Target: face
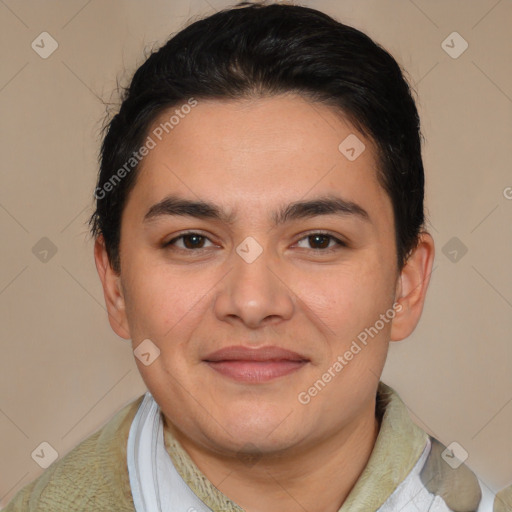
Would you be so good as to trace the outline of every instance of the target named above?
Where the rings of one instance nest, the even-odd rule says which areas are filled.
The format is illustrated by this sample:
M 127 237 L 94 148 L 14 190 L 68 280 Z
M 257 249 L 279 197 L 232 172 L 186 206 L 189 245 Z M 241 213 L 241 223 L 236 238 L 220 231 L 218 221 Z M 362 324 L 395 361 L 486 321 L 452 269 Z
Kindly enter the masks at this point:
M 156 144 L 144 159 L 137 180 L 123 211 L 120 248 L 121 272 L 117 277 L 106 264 L 101 272 L 112 327 L 121 336 L 132 340 L 134 350 L 146 339 L 151 364 L 135 359 L 144 381 L 165 415 L 166 421 L 203 448 L 232 454 L 251 444 L 263 453 L 305 447 L 343 428 L 353 426 L 374 407 L 375 391 L 383 368 L 390 339 L 412 331 L 419 315 L 410 315 L 404 291 L 413 281 L 403 280 L 397 268 L 393 213 L 390 199 L 377 180 L 377 164 L 372 144 L 329 107 L 292 95 L 247 101 L 201 101 L 167 133 L 157 128 L 173 114 L 168 111 L 158 118 L 149 132 Z M 106 256 L 98 244 L 96 254 L 99 271 Z

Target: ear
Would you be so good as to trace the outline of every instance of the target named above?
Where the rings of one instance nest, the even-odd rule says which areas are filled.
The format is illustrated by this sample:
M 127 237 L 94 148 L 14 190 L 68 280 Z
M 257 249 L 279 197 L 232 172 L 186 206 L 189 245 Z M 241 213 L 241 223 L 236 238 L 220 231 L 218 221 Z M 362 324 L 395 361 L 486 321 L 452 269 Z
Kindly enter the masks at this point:
M 110 324 L 115 333 L 122 338 L 127 339 L 131 338 L 125 310 L 125 302 L 122 287 L 120 274 L 117 274 L 111 267 L 104 241 L 103 236 L 99 235 L 95 240 L 94 251 L 95 263 L 102 285 Z
M 425 298 L 431 275 L 435 251 L 434 242 L 430 234 L 425 232 L 420 235 L 418 244 L 409 257 L 400 274 L 397 284 L 395 297 L 396 309 L 395 307 L 396 314 L 392 322 L 391 331 L 391 341 L 399 341 L 409 336 L 415 329 L 420 319 L 424 304 Z

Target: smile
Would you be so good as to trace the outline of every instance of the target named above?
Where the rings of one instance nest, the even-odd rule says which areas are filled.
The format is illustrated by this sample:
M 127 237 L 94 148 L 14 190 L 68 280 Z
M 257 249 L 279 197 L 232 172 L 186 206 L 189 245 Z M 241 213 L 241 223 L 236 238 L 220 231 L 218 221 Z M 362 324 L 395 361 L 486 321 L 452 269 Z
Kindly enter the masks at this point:
M 306 361 L 291 361 L 287 360 L 269 361 L 245 361 L 238 360 L 234 361 L 229 361 L 207 362 L 210 367 L 223 375 L 238 381 L 249 382 L 264 382 L 287 375 L 300 369 L 308 362 Z
M 242 346 L 233 346 L 219 350 L 208 355 L 203 361 L 212 369 L 226 377 L 242 382 L 260 383 L 288 375 L 301 369 L 309 362 L 307 358 L 297 353 L 279 347 L 269 346 L 256 349 Z

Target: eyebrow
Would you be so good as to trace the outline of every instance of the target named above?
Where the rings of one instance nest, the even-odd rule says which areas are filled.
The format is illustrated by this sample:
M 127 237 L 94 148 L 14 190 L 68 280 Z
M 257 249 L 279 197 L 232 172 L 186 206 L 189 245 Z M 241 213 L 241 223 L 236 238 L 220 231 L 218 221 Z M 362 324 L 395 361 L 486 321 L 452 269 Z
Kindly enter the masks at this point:
M 372 222 L 368 213 L 363 207 L 355 203 L 336 196 L 325 196 L 309 200 L 290 203 L 271 213 L 270 218 L 275 226 L 295 220 L 324 215 L 330 215 L 353 216 L 367 222 Z M 217 220 L 229 225 L 233 224 L 237 216 L 233 213 L 229 214 L 216 204 L 202 200 L 194 201 L 174 195 L 169 195 L 159 202 L 151 206 L 145 215 L 143 221 L 145 223 L 166 216 L 188 216 L 200 219 L 206 219 Z

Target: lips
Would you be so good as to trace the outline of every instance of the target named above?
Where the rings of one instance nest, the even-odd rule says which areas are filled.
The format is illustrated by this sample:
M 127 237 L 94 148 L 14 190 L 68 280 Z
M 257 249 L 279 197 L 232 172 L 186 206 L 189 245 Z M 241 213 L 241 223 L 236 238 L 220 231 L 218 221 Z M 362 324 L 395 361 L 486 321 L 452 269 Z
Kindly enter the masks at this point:
M 275 346 L 269 346 L 257 348 L 250 348 L 243 346 L 231 346 L 215 351 L 203 359 L 210 362 L 239 360 L 250 361 L 265 361 L 278 360 L 301 361 L 308 360 L 307 358 L 295 352 Z
M 211 368 L 226 377 L 239 381 L 256 383 L 264 382 L 293 373 L 306 365 L 310 361 L 307 357 L 292 351 L 275 346 L 262 347 L 255 349 L 242 346 L 231 346 L 215 351 L 204 358 L 204 362 Z

